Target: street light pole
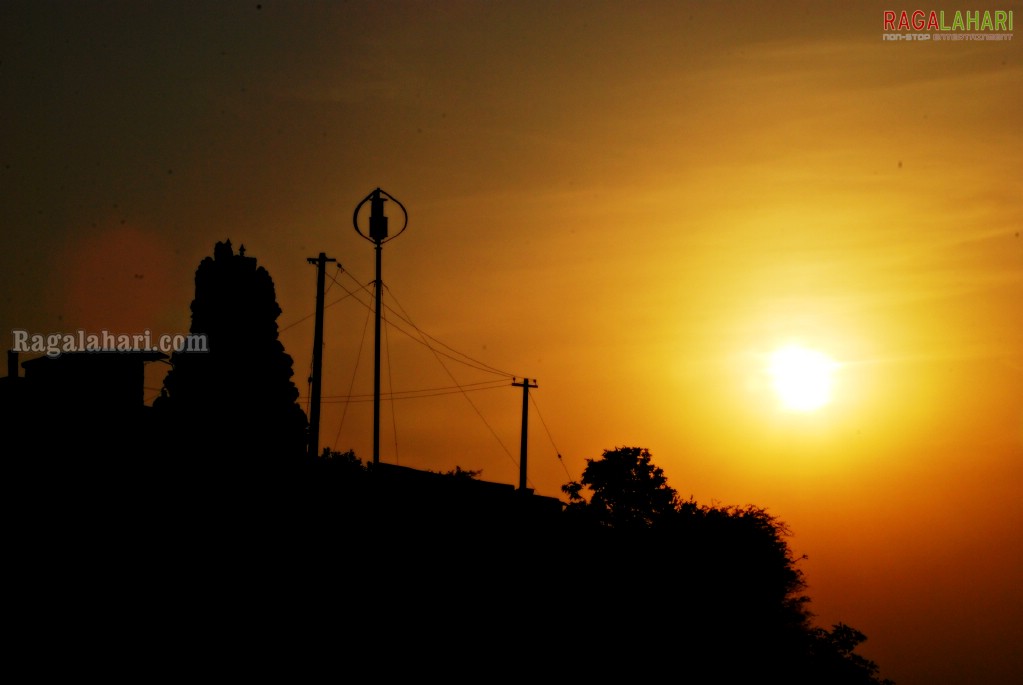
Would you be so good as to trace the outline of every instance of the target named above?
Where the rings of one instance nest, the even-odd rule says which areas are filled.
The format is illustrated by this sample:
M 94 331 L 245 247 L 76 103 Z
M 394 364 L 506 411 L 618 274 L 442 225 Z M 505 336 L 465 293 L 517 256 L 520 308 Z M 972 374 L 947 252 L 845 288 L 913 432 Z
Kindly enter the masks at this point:
M 381 361 L 380 352 L 382 308 L 382 244 L 400 235 L 407 228 L 408 216 L 403 205 L 391 195 L 378 188 L 373 191 L 356 206 L 353 218 L 354 229 L 364 238 L 374 243 L 375 247 L 376 276 L 375 281 L 375 332 L 373 446 L 373 464 L 379 464 L 380 412 L 380 383 Z M 388 219 L 383 209 L 386 200 L 392 200 L 401 210 L 404 216 L 403 226 L 393 235 L 388 237 Z M 370 202 L 369 234 L 363 233 L 358 222 L 360 210 L 366 202 Z

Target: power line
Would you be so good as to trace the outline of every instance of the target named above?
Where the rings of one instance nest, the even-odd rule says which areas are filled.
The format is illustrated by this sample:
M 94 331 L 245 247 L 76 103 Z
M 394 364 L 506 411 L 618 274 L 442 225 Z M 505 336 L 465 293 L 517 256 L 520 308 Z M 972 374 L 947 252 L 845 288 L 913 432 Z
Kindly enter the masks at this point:
M 385 345 L 387 356 L 388 388 L 393 388 L 392 364 L 390 354 L 388 328 L 385 326 L 384 331 Z M 394 440 L 395 462 L 400 465 L 398 448 L 395 405 L 392 398 L 390 404 L 392 419 L 392 431 Z
M 440 365 L 459 389 L 466 400 L 497 441 L 510 460 L 517 466 L 519 465 L 494 429 L 486 419 L 478 408 L 469 397 L 467 392 L 461 386 L 447 367 L 440 359 L 440 355 L 425 339 L 423 343 L 434 355 Z M 404 314 L 406 318 L 415 329 L 420 330 L 413 324 L 399 301 L 392 294 L 392 297 Z
M 467 393 L 506 387 L 506 379 L 516 380 L 517 376 L 474 358 L 456 349 L 422 330 L 411 318 L 388 286 L 385 286 L 399 309 L 397 310 L 385 304 L 382 308 L 394 317 L 383 317 L 385 323 L 428 349 L 455 385 L 394 392 L 388 337 L 388 378 L 392 391 L 379 396 L 391 401 L 396 454 L 398 449 L 397 442 L 396 416 L 393 402 L 399 400 L 428 398 L 457 393 L 463 396 L 511 461 L 518 467 L 518 463 L 498 434 Z M 325 403 L 341 403 L 345 405 L 335 440 L 336 449 L 349 404 L 374 401 L 374 395 L 352 394 L 369 320 L 367 316 L 347 395 L 323 396 L 320 400 Z M 324 307 L 329 307 L 351 298 L 372 313 L 374 307 L 358 296 L 360 291 L 368 293 L 371 299 L 376 299 L 373 293 L 348 270 L 340 271 L 353 280 L 358 289 L 351 290 L 339 281 L 334 274 L 329 274 L 330 288 L 337 284 L 346 294 L 330 302 Z M 458 381 L 444 362 L 442 357 L 476 370 L 501 376 L 503 380 L 486 381 L 464 384 Z M 538 414 L 559 461 L 569 478 L 571 477 L 554 442 L 552 435 L 533 398 L 532 403 Z M 310 318 L 312 313 L 280 329 L 283 332 Z M 412 329 L 413 333 L 396 323 L 395 319 L 402 322 Z
M 371 312 L 367 311 L 367 315 L 365 320 L 358 350 L 356 356 L 356 360 L 349 386 L 349 394 L 350 396 L 356 380 L 359 363 L 369 321 L 369 315 Z M 339 424 L 334 443 L 334 448 L 336 451 L 340 435 L 348 409 L 348 403 L 345 404 Z
M 555 443 L 552 435 L 540 411 L 535 399 L 535 395 L 530 395 L 530 400 L 542 424 L 554 450 L 557 458 L 565 471 L 569 479 L 572 480 L 572 476 L 564 462 L 560 451 Z
M 315 316 L 315 311 L 285 326 L 278 329 L 278 334 L 282 333 Z M 354 295 L 355 294 L 346 290 L 347 294 L 329 303 L 325 304 L 324 309 L 328 308 Z M 332 282 L 336 282 L 332 276 L 331 278 Z
M 485 387 L 471 388 L 459 388 L 429 391 L 396 391 L 392 393 L 382 393 L 380 398 L 390 401 L 417 399 L 436 397 L 447 395 L 498 389 L 508 387 L 504 381 L 499 384 Z M 339 395 L 322 397 L 320 402 L 331 404 L 355 404 L 373 401 L 373 395 L 366 395 Z M 414 392 L 419 394 L 409 394 Z
M 471 383 L 427 388 L 420 388 L 408 390 L 394 391 L 386 395 L 393 397 L 400 395 L 413 395 L 421 393 L 433 393 L 446 391 L 457 392 L 464 390 L 503 388 L 507 386 L 506 382 L 502 380 L 489 380 Z M 325 395 L 324 399 L 328 398 L 335 399 L 343 398 L 348 399 L 357 399 L 372 398 L 373 395 L 369 393 L 363 393 L 359 394 L 333 395 Z
M 425 341 L 428 339 L 462 358 L 460 359 L 444 353 L 439 353 L 452 360 L 474 368 L 508 378 L 515 378 L 514 374 L 501 370 L 455 349 L 425 332 L 412 321 L 399 302 L 394 298 L 402 312 L 396 311 L 389 306 L 385 304 L 384 309 L 389 311 L 414 329 L 420 335 L 418 339 L 388 319 L 387 323 L 433 351 L 437 351 Z M 343 272 L 351 278 L 361 289 L 366 290 L 366 286 L 361 284 L 349 271 Z M 384 286 L 393 297 L 390 286 Z M 356 298 L 363 306 L 370 307 L 357 298 Z
M 461 352 L 423 331 L 407 316 L 384 304 L 383 308 L 394 314 L 396 318 L 411 326 L 417 332 L 419 337 L 411 333 L 389 319 L 385 319 L 386 323 L 416 342 L 426 347 L 436 354 L 440 354 L 456 362 L 477 370 L 502 376 L 507 379 L 515 378 L 515 374 L 501 370 Z M 331 285 L 337 285 L 345 291 L 345 295 L 325 305 L 328 308 L 350 297 L 371 312 L 374 310 L 371 304 L 364 301 L 357 296 L 359 290 L 365 291 L 373 299 L 373 293 L 345 268 L 342 272 L 354 281 L 359 289 L 355 291 L 350 290 L 338 281 L 334 275 L 330 275 Z M 314 314 L 309 314 L 279 329 L 279 333 L 286 331 L 314 316 Z M 437 350 L 426 342 L 427 338 L 447 350 L 457 356 Z M 390 293 L 390 288 L 385 286 Z
M 487 371 L 501 376 L 515 378 L 514 374 L 498 369 L 483 362 L 475 359 L 453 348 L 441 341 L 426 333 L 409 319 L 399 315 L 400 318 L 414 328 L 424 339 L 428 339 L 434 342 L 448 350 L 472 362 L 472 365 L 465 362 L 446 355 L 455 360 L 467 365 L 473 366 L 479 370 Z M 424 341 L 424 345 L 433 348 Z M 390 288 L 386 286 L 388 290 L 390 293 Z

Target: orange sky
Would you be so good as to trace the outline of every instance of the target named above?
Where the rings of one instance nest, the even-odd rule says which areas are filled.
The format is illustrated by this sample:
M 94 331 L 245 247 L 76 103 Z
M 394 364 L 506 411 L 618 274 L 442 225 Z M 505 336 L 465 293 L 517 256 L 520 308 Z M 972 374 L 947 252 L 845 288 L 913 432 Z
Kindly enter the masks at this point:
M 705 503 L 762 505 L 791 526 L 821 624 L 844 621 L 869 636 L 862 650 L 900 685 L 1001 683 L 1023 680 L 1023 552 L 1020 545 L 1023 426 L 1023 61 L 1019 42 L 882 42 L 882 11 L 919 8 L 876 2 L 353 2 L 37 3 L 0 3 L 0 78 L 5 134 L 0 141 L 1 329 L 186 332 L 195 267 L 219 239 L 245 245 L 276 281 L 284 346 L 295 359 L 296 383 L 306 395 L 316 271 L 305 260 L 324 250 L 345 267 L 327 302 L 373 279 L 373 246 L 354 233 L 354 206 L 377 186 L 401 200 L 411 215 L 408 231 L 384 247 L 385 302 L 439 342 L 507 374 L 538 379 L 530 422 L 530 482 L 539 493 L 553 496 L 607 447 L 646 446 L 679 492 Z M 481 468 L 485 479 L 517 483 L 521 394 L 506 378 L 460 365 L 389 327 L 383 384 L 396 391 L 425 389 L 436 396 L 384 403 L 381 459 L 419 468 Z M 841 363 L 831 404 L 808 415 L 780 411 L 764 372 L 769 353 L 790 340 L 824 351 Z M 351 296 L 327 309 L 324 396 L 372 393 L 372 321 Z M 320 443 L 371 458 L 371 402 L 325 404 Z M 1010 10 L 1023 22 L 1020 3 L 939 2 L 920 10 Z M 437 396 L 438 389 L 487 381 L 496 388 Z

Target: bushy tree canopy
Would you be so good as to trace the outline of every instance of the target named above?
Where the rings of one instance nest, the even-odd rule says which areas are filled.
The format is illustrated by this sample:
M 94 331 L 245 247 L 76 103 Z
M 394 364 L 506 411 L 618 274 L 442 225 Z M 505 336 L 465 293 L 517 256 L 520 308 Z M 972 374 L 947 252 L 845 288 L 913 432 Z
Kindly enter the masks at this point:
M 561 489 L 569 496 L 571 509 L 576 512 L 582 512 L 600 525 L 616 529 L 649 527 L 677 509 L 677 493 L 667 485 L 667 479 L 661 468 L 653 465 L 648 449 L 636 447 L 620 447 L 612 450 L 605 450 L 601 459 L 588 459 L 581 481 L 568 483 Z M 584 499 L 582 491 L 585 486 L 593 493 L 588 501 Z
M 595 644 L 589 658 L 607 658 L 607 653 L 641 654 L 655 645 L 674 656 L 688 675 L 735 683 L 775 681 L 802 684 L 879 685 L 877 665 L 854 652 L 866 636 L 841 623 L 827 630 L 813 626 L 804 576 L 789 545 L 790 531 L 786 524 L 758 506 L 708 506 L 680 499 L 646 448 L 620 447 L 605 451 L 601 459 L 588 459 L 581 479 L 562 486 L 569 500 L 566 513 L 577 527 L 574 534 L 582 569 L 591 568 L 594 575 L 580 583 L 581 602 L 598 621 L 619 631 L 613 645 Z M 618 665 L 641 668 L 643 664 L 626 659 Z
M 161 395 L 154 403 L 169 448 L 177 459 L 192 460 L 201 468 L 212 469 L 220 466 L 249 468 L 293 462 L 305 455 L 307 417 L 297 403 L 298 391 L 292 380 L 292 360 L 278 339 L 277 318 L 281 312 L 276 299 L 274 285 L 268 271 L 242 252 L 235 254 L 229 241 L 216 243 L 213 256 L 203 259 L 196 271 L 190 333 L 207 337 L 208 352 L 174 352 Z

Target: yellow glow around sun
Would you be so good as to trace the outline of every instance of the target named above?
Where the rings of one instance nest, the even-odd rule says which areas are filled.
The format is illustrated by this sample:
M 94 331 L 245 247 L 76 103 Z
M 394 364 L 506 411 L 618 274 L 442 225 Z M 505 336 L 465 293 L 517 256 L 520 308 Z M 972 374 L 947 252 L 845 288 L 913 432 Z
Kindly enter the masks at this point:
M 833 374 L 838 365 L 828 356 L 820 352 L 797 345 L 790 345 L 777 350 L 771 355 L 768 371 L 772 379 L 774 389 L 784 408 L 794 411 L 805 412 L 816 410 L 830 402 L 832 396 Z

